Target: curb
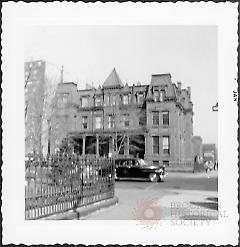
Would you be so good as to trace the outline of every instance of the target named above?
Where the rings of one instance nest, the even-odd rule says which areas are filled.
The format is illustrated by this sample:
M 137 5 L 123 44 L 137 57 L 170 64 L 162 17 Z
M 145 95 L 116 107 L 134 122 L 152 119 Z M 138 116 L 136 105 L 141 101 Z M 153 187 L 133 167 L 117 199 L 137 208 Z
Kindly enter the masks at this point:
M 81 217 L 84 217 L 94 212 L 104 208 L 108 208 L 109 207 L 117 204 L 118 203 L 118 199 L 117 197 L 113 197 L 113 198 L 97 202 L 90 205 L 80 207 L 75 210 L 72 210 L 72 209 L 66 212 L 57 214 L 42 218 L 44 220 L 74 220 L 81 219 Z

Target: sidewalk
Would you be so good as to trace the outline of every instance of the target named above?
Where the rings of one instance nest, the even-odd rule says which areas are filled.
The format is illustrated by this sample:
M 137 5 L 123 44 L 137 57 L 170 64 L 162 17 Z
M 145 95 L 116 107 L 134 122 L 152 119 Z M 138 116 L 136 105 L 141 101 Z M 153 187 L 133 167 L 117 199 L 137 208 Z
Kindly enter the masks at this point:
M 115 197 L 108 199 L 104 200 L 88 205 L 80 207 L 75 210 L 70 210 L 66 212 L 62 213 L 55 214 L 47 217 L 42 218 L 42 220 L 76 220 L 83 217 L 93 213 L 94 212 L 102 210 L 111 207 L 116 206 L 118 202 L 118 198 L 116 197 Z
M 136 220 L 136 219 L 134 211 L 136 207 L 137 203 L 136 202 L 141 200 L 142 199 L 142 195 L 140 194 L 138 190 L 134 190 L 128 191 L 126 194 L 126 190 L 118 188 L 119 189 L 115 189 L 115 194 L 118 198 L 118 204 L 113 207 L 109 207 L 104 209 L 101 209 L 85 217 L 81 217 L 81 219 L 92 220 Z
M 168 172 L 168 177 L 177 177 L 194 178 L 200 178 L 205 177 L 210 178 L 219 176 L 218 175 L 218 170 L 213 170 L 206 173 L 207 172 L 194 172 L 196 173 L 190 172 Z
M 198 220 L 218 220 L 218 192 L 212 191 L 199 191 L 191 190 L 193 191 L 183 190 L 178 190 L 176 191 L 171 191 L 172 193 L 171 195 L 167 195 L 161 198 L 158 202 L 159 207 L 161 208 L 162 214 L 161 219 L 166 220 L 177 220 L 182 219 L 189 220 L 193 219 Z

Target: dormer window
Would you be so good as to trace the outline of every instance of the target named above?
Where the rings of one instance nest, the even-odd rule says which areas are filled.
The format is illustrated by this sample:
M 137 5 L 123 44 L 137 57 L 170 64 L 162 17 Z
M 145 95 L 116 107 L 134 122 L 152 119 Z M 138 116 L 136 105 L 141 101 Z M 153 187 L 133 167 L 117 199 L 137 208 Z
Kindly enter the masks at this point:
M 142 93 L 138 93 L 137 96 L 137 102 L 138 104 L 142 104 L 144 101 L 144 94 Z
M 160 90 L 159 98 L 160 102 L 163 102 L 164 100 L 165 94 L 165 90 L 161 89 L 163 90 Z
M 159 91 L 158 90 L 154 90 L 153 97 L 154 95 L 154 102 L 158 102 L 159 100 Z
M 112 105 L 117 105 L 117 103 L 116 99 L 117 99 L 116 95 L 112 95 Z
M 105 95 L 104 98 L 105 104 L 106 106 L 110 105 L 110 95 Z
M 95 106 L 101 106 L 101 97 L 100 96 L 96 96 L 95 99 Z
M 123 104 L 125 105 L 129 104 L 129 95 L 128 94 L 124 94 L 123 97 Z

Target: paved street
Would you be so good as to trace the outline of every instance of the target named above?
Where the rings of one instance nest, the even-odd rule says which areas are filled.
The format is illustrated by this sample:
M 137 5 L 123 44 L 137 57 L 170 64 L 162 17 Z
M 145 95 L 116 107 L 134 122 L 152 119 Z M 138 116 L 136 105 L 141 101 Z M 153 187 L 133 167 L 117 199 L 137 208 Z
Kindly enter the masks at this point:
M 116 182 L 115 193 L 119 200 L 118 205 L 98 211 L 82 219 L 105 220 L 117 220 L 168 219 L 217 219 L 218 182 L 217 171 L 212 171 L 208 173 L 169 173 L 168 176 L 164 182 L 156 183 L 137 181 L 120 181 Z

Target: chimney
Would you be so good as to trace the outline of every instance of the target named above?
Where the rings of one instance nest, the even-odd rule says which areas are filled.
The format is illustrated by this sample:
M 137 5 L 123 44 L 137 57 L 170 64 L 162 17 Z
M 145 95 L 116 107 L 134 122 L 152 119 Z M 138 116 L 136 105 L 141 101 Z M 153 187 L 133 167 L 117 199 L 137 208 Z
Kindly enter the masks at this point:
M 180 91 L 181 89 L 182 83 L 181 82 L 177 82 L 177 86 Z

